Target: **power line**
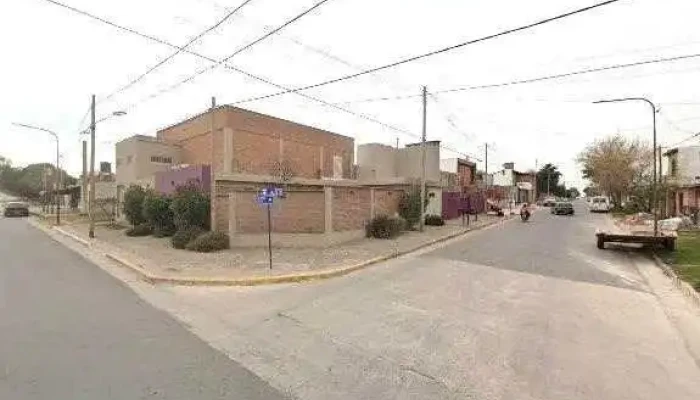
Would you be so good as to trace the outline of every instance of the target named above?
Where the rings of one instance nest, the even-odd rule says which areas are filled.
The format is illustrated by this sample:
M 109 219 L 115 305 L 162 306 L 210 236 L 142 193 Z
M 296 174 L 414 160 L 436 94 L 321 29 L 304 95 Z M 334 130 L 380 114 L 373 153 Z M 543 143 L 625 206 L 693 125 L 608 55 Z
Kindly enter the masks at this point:
M 444 107 L 438 99 L 433 93 L 428 92 L 428 95 L 434 102 L 442 112 L 445 119 L 453 132 L 457 133 L 465 137 L 469 141 L 474 141 L 474 135 L 466 133 L 466 132 L 459 128 L 455 120 L 456 118 L 453 114 Z M 479 157 L 472 153 L 464 153 L 469 157 L 474 159 L 477 161 L 482 161 Z
M 237 55 L 251 48 L 295 22 L 330 0 L 321 0 L 312 6 L 276 28 L 244 46 L 238 49 L 233 53 L 209 66 L 199 70 L 184 79 L 177 82 L 150 95 L 138 102 L 136 104 L 147 101 L 173 90 L 193 80 L 199 76 L 225 63 Z M 135 104 L 133 104 L 128 107 L 133 107 Z
M 121 30 L 159 44 L 175 49 L 182 49 L 183 52 L 211 62 L 219 62 L 215 59 L 197 52 L 190 49 L 186 49 L 160 38 L 140 32 L 136 30 L 84 11 L 58 2 L 54 0 L 45 0 L 76 13 Z M 408 131 L 383 122 L 371 116 L 355 112 L 315 97 L 302 93 L 295 93 L 296 95 L 319 103 L 354 116 L 377 124 L 393 131 L 417 138 L 421 136 Z M 253 74 L 230 64 L 222 63 L 226 69 L 234 71 L 250 78 L 284 90 L 290 90 L 284 86 L 273 82 L 265 78 Z M 467 156 L 468 155 L 452 148 L 441 144 L 441 148 L 460 154 Z M 112 118 L 111 114 L 101 120 Z M 138 104 L 132 104 L 129 108 L 134 108 Z
M 674 148 L 680 145 L 681 144 L 686 142 L 694 138 L 699 137 L 700 137 L 700 132 L 697 132 L 682 140 L 672 145 L 666 146 L 664 147 L 669 148 Z
M 303 91 L 356 78 L 365 75 L 373 73 L 440 54 L 464 47 L 504 36 L 526 30 L 552 22 L 615 3 L 622 0 L 608 0 L 603 2 L 551 17 L 532 23 L 503 31 L 443 48 L 419 55 L 411 57 L 388 64 L 348 75 L 301 87 L 295 88 L 290 90 L 273 93 L 266 95 L 253 97 L 235 102 L 234 104 L 238 104 L 271 98 L 294 92 Z
M 575 76 L 634 67 L 679 61 L 695 58 L 700 58 L 700 53 L 694 53 L 692 54 L 647 60 L 621 64 L 617 64 L 594 68 L 585 69 L 564 73 L 549 75 L 540 77 L 490 84 L 453 88 L 434 91 L 433 94 L 440 94 L 464 91 L 471 91 L 511 86 L 534 83 L 543 81 L 560 79 Z M 403 95 L 391 97 L 385 97 L 369 98 L 339 103 L 337 104 L 350 104 L 368 102 L 373 102 L 399 100 L 418 97 L 418 95 Z M 694 103 L 685 103 L 689 105 Z
M 179 54 L 200 39 L 221 25 L 228 20 L 241 9 L 254 0 L 246 0 L 237 7 L 230 11 L 221 19 L 213 25 L 200 33 L 187 42 L 184 46 L 180 47 L 174 52 L 150 68 L 133 80 L 113 92 L 101 100 L 104 101 L 108 100 L 131 87 L 143 79 L 149 74 Z M 46 0 L 52 2 L 52 0 Z

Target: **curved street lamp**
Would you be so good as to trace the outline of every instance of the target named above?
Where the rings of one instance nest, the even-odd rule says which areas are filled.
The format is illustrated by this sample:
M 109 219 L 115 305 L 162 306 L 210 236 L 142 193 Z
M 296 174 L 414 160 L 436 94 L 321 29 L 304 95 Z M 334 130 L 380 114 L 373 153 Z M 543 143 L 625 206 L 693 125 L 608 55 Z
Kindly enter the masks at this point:
M 56 172 L 60 178 L 61 171 L 60 173 L 59 157 L 59 139 L 58 134 L 48 129 L 27 124 L 17 123 L 13 123 L 13 125 L 24 128 L 29 129 L 42 131 L 48 133 L 53 136 L 56 142 Z M 56 225 L 60 225 L 60 196 L 58 193 L 59 189 L 60 191 L 59 182 L 57 178 L 56 185 L 56 193 L 57 191 L 56 200 Z
M 652 195 L 652 204 L 654 220 L 654 236 L 658 236 L 658 214 L 657 207 L 658 209 L 656 188 L 657 182 L 657 168 L 656 161 L 657 141 L 656 118 L 657 108 L 653 102 L 643 97 L 631 97 L 627 98 L 623 98 L 606 100 L 601 100 L 593 102 L 595 104 L 619 102 L 639 101 L 644 102 L 650 106 L 652 110 L 653 124 L 653 172 Z

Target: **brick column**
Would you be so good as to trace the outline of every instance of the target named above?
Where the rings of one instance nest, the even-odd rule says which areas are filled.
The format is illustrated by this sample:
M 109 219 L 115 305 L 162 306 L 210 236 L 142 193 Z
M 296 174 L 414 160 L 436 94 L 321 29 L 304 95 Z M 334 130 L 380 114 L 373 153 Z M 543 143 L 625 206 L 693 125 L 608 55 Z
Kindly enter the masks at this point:
M 324 202 L 325 214 L 325 218 L 324 233 L 332 233 L 333 231 L 332 210 L 333 212 L 333 188 L 325 185 L 324 190 L 324 196 L 325 200 Z
M 325 175 L 324 166 L 324 149 L 321 145 L 321 147 L 319 147 L 319 170 L 321 171 L 320 176 L 322 179 Z
M 228 233 L 230 238 L 237 234 L 237 217 L 236 213 L 237 199 L 236 192 L 232 192 L 228 194 Z
M 224 173 L 232 173 L 233 157 L 233 130 L 230 128 L 224 128 L 223 132 L 224 134 L 224 162 L 223 169 Z
M 370 190 L 370 219 L 374 219 L 375 217 L 375 190 L 376 189 L 372 188 Z
M 278 161 L 281 163 L 284 159 L 284 138 L 283 140 L 280 136 L 279 141 L 279 152 Z

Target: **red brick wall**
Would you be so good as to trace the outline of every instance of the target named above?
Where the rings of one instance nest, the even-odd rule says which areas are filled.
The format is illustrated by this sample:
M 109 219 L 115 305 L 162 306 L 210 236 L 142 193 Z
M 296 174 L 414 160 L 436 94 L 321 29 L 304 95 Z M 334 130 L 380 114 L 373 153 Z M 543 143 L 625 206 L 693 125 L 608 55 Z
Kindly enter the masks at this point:
M 333 230 L 337 231 L 356 230 L 363 229 L 365 222 L 370 218 L 371 206 L 371 189 L 364 187 L 359 188 L 333 187 L 332 214 Z
M 397 188 L 389 189 L 379 188 L 375 190 L 375 215 L 386 215 L 393 216 L 398 210 L 398 205 L 404 190 Z
M 217 110 L 216 119 L 215 158 L 214 168 L 217 173 L 223 171 L 224 155 L 224 128 L 231 128 L 233 132 L 233 172 L 240 172 L 264 175 L 270 174 L 270 165 L 281 156 L 294 167 L 296 176 L 308 178 L 317 178 L 321 162 L 319 149 L 323 148 L 323 161 L 322 172 L 324 176 L 333 177 L 333 156 L 343 156 L 343 178 L 351 178 L 354 161 L 354 140 L 348 137 L 246 110 L 235 108 L 222 108 Z M 210 164 L 211 156 L 210 117 L 207 113 L 158 132 L 158 137 L 167 142 L 179 144 L 183 147 L 183 162 L 191 164 Z M 280 154 L 279 138 L 284 141 L 283 154 Z
M 462 164 L 458 164 L 458 168 L 457 172 L 459 180 L 459 187 L 465 187 L 469 186 L 473 184 L 473 174 L 472 167 L 468 165 Z
M 276 199 L 271 210 L 273 226 L 273 232 L 284 233 L 323 233 L 325 229 L 325 199 L 322 187 L 309 187 L 302 186 L 294 188 L 288 188 L 286 198 L 282 199 Z M 267 185 L 258 183 L 254 184 L 232 183 L 219 181 L 217 185 L 217 200 L 216 204 L 217 230 L 227 232 L 229 224 L 229 193 L 235 192 L 236 202 L 236 228 L 238 232 L 247 233 L 262 233 L 267 232 L 267 216 L 265 206 L 259 205 L 256 201 L 257 193 Z

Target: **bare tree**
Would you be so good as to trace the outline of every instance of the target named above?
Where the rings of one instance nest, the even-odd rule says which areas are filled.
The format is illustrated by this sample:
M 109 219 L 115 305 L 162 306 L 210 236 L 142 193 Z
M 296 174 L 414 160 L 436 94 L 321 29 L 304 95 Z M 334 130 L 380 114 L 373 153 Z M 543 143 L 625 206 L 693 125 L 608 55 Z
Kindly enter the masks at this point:
M 630 140 L 618 134 L 593 142 L 579 155 L 577 160 L 583 168 L 584 177 L 588 178 L 598 187 L 612 197 L 616 204 L 620 204 L 623 198 L 632 194 L 642 196 L 648 188 L 650 194 L 651 177 L 650 173 L 652 165 L 653 153 L 649 147 L 637 140 Z M 645 207 L 649 206 L 648 201 Z

